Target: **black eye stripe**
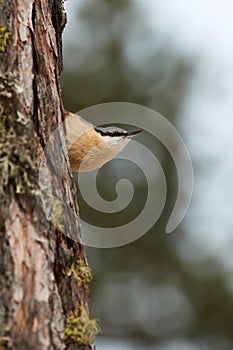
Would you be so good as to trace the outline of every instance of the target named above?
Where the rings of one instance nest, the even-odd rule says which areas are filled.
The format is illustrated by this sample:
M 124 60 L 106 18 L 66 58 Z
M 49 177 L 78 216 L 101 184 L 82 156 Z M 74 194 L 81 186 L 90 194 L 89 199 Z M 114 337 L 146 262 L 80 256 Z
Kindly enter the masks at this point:
M 128 136 L 128 132 L 123 130 L 122 131 L 118 130 L 116 130 L 109 128 L 110 129 L 106 128 L 102 128 L 94 127 L 95 130 L 103 136 L 109 136 L 113 137 L 126 136 L 124 137 Z
M 95 131 L 102 135 L 103 136 L 119 137 L 123 136 L 125 137 L 129 136 L 133 136 L 141 132 L 142 130 L 143 129 L 139 129 L 134 131 L 128 132 L 122 129 L 111 127 L 102 128 L 98 127 L 94 127 Z

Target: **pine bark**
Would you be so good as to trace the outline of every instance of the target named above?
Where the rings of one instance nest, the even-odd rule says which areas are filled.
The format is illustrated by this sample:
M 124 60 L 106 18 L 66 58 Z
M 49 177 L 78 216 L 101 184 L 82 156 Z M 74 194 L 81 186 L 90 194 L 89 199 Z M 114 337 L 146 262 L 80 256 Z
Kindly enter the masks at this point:
M 53 190 L 52 198 L 63 198 L 74 214 L 72 218 L 63 211 L 63 207 L 56 207 L 55 217 L 49 219 L 44 210 L 39 183 L 39 160 L 50 136 L 64 118 L 60 91 L 59 76 L 62 69 L 62 43 L 61 36 L 66 20 L 62 2 L 58 0 L 14 1 L 0 0 L 1 17 L 0 28 L 0 115 L 1 119 L 0 132 L 0 280 L 0 350 L 11 349 L 23 350 L 32 349 L 92 349 L 86 340 L 82 346 L 79 342 L 63 339 L 67 323 L 67 319 L 79 304 L 88 311 L 87 292 L 86 284 L 67 274 L 68 269 L 79 261 L 86 262 L 80 234 L 78 209 L 65 149 L 64 134 L 60 134 L 59 142 L 55 143 L 48 156 L 48 173 L 45 181 Z M 58 182 L 53 164 L 56 160 L 62 170 L 62 183 Z M 73 240 L 74 235 L 77 239 Z

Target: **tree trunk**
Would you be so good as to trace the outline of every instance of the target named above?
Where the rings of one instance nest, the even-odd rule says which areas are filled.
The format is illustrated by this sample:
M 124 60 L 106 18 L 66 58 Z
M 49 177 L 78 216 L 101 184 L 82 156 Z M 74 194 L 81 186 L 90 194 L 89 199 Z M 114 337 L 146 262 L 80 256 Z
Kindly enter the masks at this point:
M 60 90 L 59 77 L 62 67 L 62 49 L 61 36 L 66 20 L 62 2 L 58 0 L 14 1 L 0 0 L 1 17 L 0 28 L 0 154 L 0 302 L 0 350 L 7 349 L 25 350 L 30 349 L 91 349 L 91 343 L 98 328 L 94 320 L 89 320 L 87 300 L 88 282 L 91 276 L 87 266 L 80 237 L 79 219 L 75 194 L 67 162 L 64 133 L 60 132 L 59 136 L 46 153 L 46 188 L 50 188 L 49 192 L 40 187 L 39 168 L 41 156 L 50 136 L 64 118 Z M 59 164 L 62 176 L 62 182 L 57 175 L 54 164 Z M 45 204 L 49 206 L 49 214 L 44 210 Z M 66 209 L 72 207 L 72 216 Z

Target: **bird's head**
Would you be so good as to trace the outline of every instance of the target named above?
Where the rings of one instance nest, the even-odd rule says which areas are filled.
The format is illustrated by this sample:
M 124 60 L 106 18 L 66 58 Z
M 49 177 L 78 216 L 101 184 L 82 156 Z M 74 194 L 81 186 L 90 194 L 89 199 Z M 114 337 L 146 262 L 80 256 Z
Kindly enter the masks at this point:
M 113 126 L 109 126 L 111 127 L 94 127 L 95 131 L 99 134 L 106 144 L 111 148 L 117 150 L 115 151 L 120 151 L 132 138 L 143 130 L 140 129 L 130 132 L 120 128 Z

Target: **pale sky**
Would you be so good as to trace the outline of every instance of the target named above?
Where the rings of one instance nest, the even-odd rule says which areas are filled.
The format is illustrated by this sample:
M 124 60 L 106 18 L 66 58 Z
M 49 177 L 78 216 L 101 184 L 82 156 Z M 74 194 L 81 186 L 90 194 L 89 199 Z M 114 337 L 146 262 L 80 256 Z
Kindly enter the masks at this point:
M 228 268 L 233 266 L 232 252 L 228 242 L 233 243 L 232 235 L 233 221 L 233 187 L 232 183 L 233 175 L 233 161 L 232 157 L 233 141 L 233 42 L 232 38 L 233 30 L 232 14 L 233 10 L 233 2 L 229 0 L 218 1 L 208 0 L 203 1 L 199 0 L 186 1 L 182 0 L 160 0 L 156 2 L 147 0 L 143 1 L 149 6 L 154 6 L 158 14 L 158 22 L 162 32 L 173 36 L 175 45 L 190 57 L 200 56 L 200 62 L 196 77 L 192 81 L 189 95 L 183 108 L 180 130 L 185 138 L 195 165 L 196 163 L 196 176 L 193 201 L 185 221 L 185 225 L 204 257 L 206 253 L 217 255 Z M 188 251 L 189 257 L 185 255 L 185 258 L 199 259 L 195 251 L 193 257 Z M 187 242 L 183 242 L 182 252 L 185 254 L 185 248 Z M 154 11 L 151 9 L 151 18 Z

